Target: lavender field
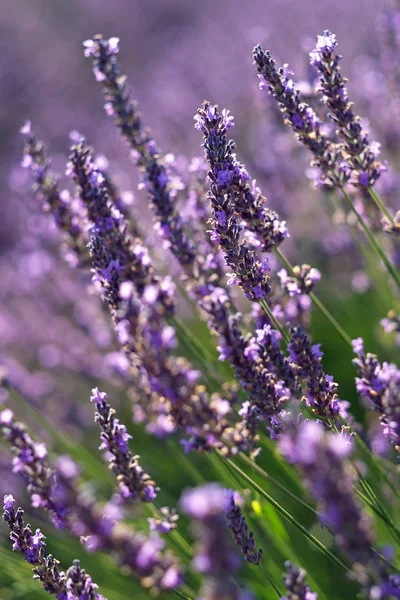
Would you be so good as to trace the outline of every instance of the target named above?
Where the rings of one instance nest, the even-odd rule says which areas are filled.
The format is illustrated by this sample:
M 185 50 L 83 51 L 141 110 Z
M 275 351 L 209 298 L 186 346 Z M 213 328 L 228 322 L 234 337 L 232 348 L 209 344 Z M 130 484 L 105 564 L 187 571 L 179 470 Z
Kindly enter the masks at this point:
M 4 509 L 0 530 L 0 600 L 55 598 L 59 600 L 123 600 L 155 597 L 188 600 L 335 600 L 400 598 L 400 18 L 399 0 L 322 0 L 208 1 L 162 0 L 101 1 L 20 0 L 1 5 L 0 24 L 2 218 L 0 224 L 0 488 Z

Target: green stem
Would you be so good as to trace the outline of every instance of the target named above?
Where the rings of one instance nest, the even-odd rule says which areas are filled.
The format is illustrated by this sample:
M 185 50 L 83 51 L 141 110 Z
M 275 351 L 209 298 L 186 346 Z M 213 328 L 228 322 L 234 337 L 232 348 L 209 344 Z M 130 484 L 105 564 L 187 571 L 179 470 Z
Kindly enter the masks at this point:
M 352 347 L 351 338 L 342 327 L 328 309 L 316 295 L 312 292 L 309 294 L 312 301 L 315 305 L 335 329 L 342 338 L 346 344 Z M 287 258 L 283 254 L 279 248 L 275 248 L 275 253 L 288 270 L 289 270 L 294 274 L 293 267 Z
M 279 598 L 282 598 L 282 595 L 279 589 L 274 582 L 272 578 L 268 573 L 261 563 L 260 562 L 259 566 L 262 571 L 269 582 L 277 594 Z
M 335 565 L 347 573 L 349 570 L 345 564 L 317 538 L 300 523 L 299 523 L 295 517 L 285 509 L 273 498 L 259 486 L 239 467 L 229 459 L 228 461 L 232 468 L 249 484 L 257 490 L 259 494 L 273 506 L 280 515 L 293 525 Z
M 273 314 L 265 299 L 261 299 L 263 300 L 260 300 L 260 304 L 270 319 L 274 326 L 281 334 L 286 343 L 289 344 L 290 340 L 290 338 L 286 331 L 283 328 L 276 319 Z
M 308 511 L 313 517 L 320 518 L 318 511 L 313 507 L 293 493 L 282 484 L 276 480 L 265 471 L 248 457 L 243 453 L 239 456 L 248 465 L 252 467 L 257 473 L 268 481 L 288 497 Z
M 343 198 L 352 212 L 356 216 L 357 220 L 364 232 L 375 252 L 382 262 L 398 288 L 400 291 L 400 279 L 395 269 L 387 257 L 384 251 L 373 233 L 363 218 L 356 209 L 350 197 L 346 192 L 343 187 L 338 187 L 341 193 Z
M 371 197 L 374 201 L 379 209 L 394 227 L 395 227 L 395 222 L 393 217 L 379 195 L 371 185 L 368 189 L 368 192 Z
M 186 600 L 191 600 L 191 598 L 179 590 L 180 589 L 174 588 L 176 589 L 171 590 L 175 595 L 181 599 Z

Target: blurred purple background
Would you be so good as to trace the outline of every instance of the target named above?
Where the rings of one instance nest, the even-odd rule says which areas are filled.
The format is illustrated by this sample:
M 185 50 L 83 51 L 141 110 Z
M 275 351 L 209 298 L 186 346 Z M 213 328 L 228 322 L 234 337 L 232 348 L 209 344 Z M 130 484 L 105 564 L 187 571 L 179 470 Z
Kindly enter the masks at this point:
M 53 153 L 66 153 L 68 132 L 75 128 L 86 135 L 99 151 L 107 153 L 111 161 L 132 173 L 124 147 L 102 109 L 102 100 L 98 84 L 93 79 L 88 61 L 83 58 L 82 41 L 98 32 L 121 38 L 121 60 L 141 106 L 145 121 L 150 124 L 163 149 L 177 153 L 185 151 L 192 155 L 199 153 L 199 138 L 192 125 L 193 114 L 204 98 L 230 108 L 236 118 L 238 135 L 250 144 L 247 133 L 255 118 L 253 108 L 260 100 L 254 69 L 251 64 L 251 48 L 257 41 L 269 47 L 280 62 L 288 62 L 298 78 L 306 75 L 308 64 L 307 53 L 319 33 L 328 28 L 337 33 L 340 51 L 345 55 L 343 64 L 348 74 L 356 57 L 366 53 L 373 55 L 377 52 L 376 22 L 384 3 L 376 0 L 251 0 L 227 0 L 197 2 L 186 0 L 115 0 L 108 2 L 97 0 L 20 0 L 1 2 L 1 105 L 2 173 L 15 189 L 17 174 L 13 171 L 19 159 L 22 144 L 17 131 L 25 119 L 31 119 L 39 136 L 48 141 Z M 0 225 L 2 245 L 12 236 L 16 208 L 3 185 L 2 206 L 6 205 Z

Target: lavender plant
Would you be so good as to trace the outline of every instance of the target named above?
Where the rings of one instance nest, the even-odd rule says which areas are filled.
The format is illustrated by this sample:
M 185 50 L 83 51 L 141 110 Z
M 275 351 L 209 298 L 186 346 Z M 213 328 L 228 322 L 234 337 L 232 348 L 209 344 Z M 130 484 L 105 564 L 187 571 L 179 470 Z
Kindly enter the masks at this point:
M 257 45 L 252 53 L 261 83 L 275 99 L 279 110 L 271 114 L 273 139 L 261 139 L 267 149 L 252 149 L 243 129 L 259 116 L 256 109 L 238 115 L 236 143 L 228 135 L 235 124 L 231 112 L 205 100 L 195 116 L 195 128 L 201 133 L 204 158 L 190 159 L 171 153 L 176 139 L 164 135 L 170 126 L 155 127 L 156 137 L 146 127 L 118 58 L 119 38 L 97 35 L 84 42 L 84 51 L 103 90 L 106 110 L 126 142 L 139 177 L 138 195 L 132 193 L 129 168 L 122 174 L 111 138 L 87 130 L 111 161 L 96 153 L 74 129 L 64 182 L 46 148 L 27 122 L 21 129 L 25 142 L 23 166 L 29 168 L 38 205 L 53 219 L 42 219 L 35 211 L 27 244 L 19 249 L 14 263 L 7 252 L 0 266 L 1 279 L 25 290 L 6 299 L 9 307 L 17 297 L 24 312 L 28 295 L 50 288 L 55 296 L 65 296 L 54 331 L 71 347 L 70 354 L 46 338 L 46 303 L 28 313 L 39 329 L 34 340 L 25 337 L 36 362 L 52 370 L 52 379 L 38 381 L 18 364 L 24 353 L 0 357 L 10 371 L 9 379 L 0 373 L 0 431 L 6 458 L 1 471 L 22 477 L 18 493 L 30 495 L 29 520 L 39 506 L 62 533 L 47 534 L 44 523 L 34 534 L 9 491 L 5 497 L 4 517 L 15 549 L 23 553 L 46 592 L 61 599 L 102 600 L 97 586 L 76 559 L 64 574 L 51 554 L 46 556 L 43 532 L 64 563 L 82 552 L 88 569 L 108 597 L 167 597 L 234 600 L 277 596 L 286 600 L 328 598 L 381 600 L 400 597 L 399 552 L 400 539 L 398 473 L 389 451 L 384 457 L 375 438 L 373 413 L 377 413 L 385 435 L 399 453 L 399 371 L 390 338 L 374 337 L 384 361 L 365 353 L 361 334 L 370 342 L 383 315 L 392 308 L 382 323 L 387 332 L 397 331 L 398 293 L 386 275 L 399 285 L 395 239 L 381 233 L 380 210 L 384 232 L 397 234 L 398 216 L 382 199 L 391 182 L 390 205 L 397 186 L 378 157 L 379 148 L 354 110 L 339 64 L 335 36 L 326 30 L 310 55 L 312 68 L 318 70 L 318 87 L 314 90 L 314 71 L 297 87 L 287 66 L 278 68 L 270 52 Z M 341 225 L 360 226 L 374 253 L 362 252 L 370 280 L 376 279 L 376 307 L 367 306 L 369 332 L 359 316 L 364 307 L 347 302 L 343 279 L 331 281 L 327 256 L 296 220 L 306 186 L 301 158 L 289 177 L 279 160 L 286 155 L 297 162 L 297 151 L 279 123 L 279 111 L 297 138 L 312 154 L 311 170 L 305 172 L 324 192 L 338 192 L 347 207 Z M 392 26 L 385 66 L 391 77 L 387 89 L 395 90 L 396 29 Z M 74 400 L 91 390 L 103 455 L 97 456 L 98 432 L 92 436 L 90 405 Z M 163 121 L 187 128 L 184 112 L 174 108 Z M 343 375 L 350 364 L 347 349 L 355 350 L 356 385 Z M 63 264 L 57 257 L 48 269 L 53 278 L 46 280 L 46 257 L 61 243 Z M 23 573 L 23 568 L 0 548 L 7 573 Z M 154 218 L 152 229 L 140 198 L 143 190 Z M 307 219 L 318 230 L 317 209 L 312 204 Z M 274 153 L 274 178 L 264 161 L 267 153 Z M 0 308 L 0 333 L 7 333 L 8 307 L 5 318 Z M 264 180 L 268 201 L 250 172 Z M 34 250 L 26 279 L 21 265 Z M 164 155 L 154 137 L 160 138 L 170 151 Z M 327 220 L 320 235 L 328 248 Z M 397 156 L 385 147 L 394 171 Z M 66 411 L 60 389 L 71 398 Z M 74 415 L 75 429 L 68 429 L 68 415 Z M 101 297 L 103 308 L 87 309 Z M 13 416 L 23 412 L 27 427 Z M 14 479 L 4 482 L 14 494 Z M 64 372 L 78 374 L 72 382 Z M 142 459 L 131 450 L 141 447 Z M 118 483 L 107 476 L 107 465 Z

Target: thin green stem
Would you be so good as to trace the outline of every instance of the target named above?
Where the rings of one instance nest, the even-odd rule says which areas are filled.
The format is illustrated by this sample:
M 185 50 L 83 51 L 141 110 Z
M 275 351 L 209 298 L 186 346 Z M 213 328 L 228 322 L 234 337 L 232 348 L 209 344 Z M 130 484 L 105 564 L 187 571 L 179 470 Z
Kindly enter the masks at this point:
M 191 600 L 191 598 L 178 589 L 176 588 L 170 591 L 174 594 L 181 599 L 186 600 Z
M 352 347 L 351 338 L 346 332 L 343 328 L 338 322 L 329 310 L 315 294 L 316 293 L 311 292 L 310 295 L 311 300 L 320 311 L 335 329 L 342 338 L 346 344 Z M 279 248 L 275 248 L 275 253 L 288 270 L 289 270 L 294 274 L 293 267 L 290 262 L 283 254 Z
M 355 207 L 352 200 L 343 187 L 338 187 L 341 193 L 343 198 L 352 212 L 356 216 L 357 220 L 374 250 L 377 255 L 383 263 L 386 269 L 392 278 L 399 290 L 400 290 L 400 279 L 394 267 L 390 262 L 375 236 L 363 218 L 359 213 Z
M 268 573 L 264 566 L 260 563 L 259 566 L 261 570 L 264 574 L 267 579 L 277 594 L 280 599 L 282 596 L 282 595 L 279 589 L 275 583 L 274 582 L 272 578 Z
M 367 460 L 369 465 L 374 469 L 376 474 L 380 477 L 382 477 L 396 497 L 400 500 L 400 495 L 399 491 L 394 484 L 390 480 L 386 472 L 375 456 L 367 446 L 358 434 L 355 432 L 354 438 L 356 443 L 358 447 L 363 453 Z M 352 428 L 348 424 L 343 417 L 339 416 L 339 418 L 343 425 L 350 428 L 350 432 L 353 432 Z
M 371 197 L 374 201 L 379 209 L 382 213 L 389 221 L 395 228 L 395 222 L 393 217 L 375 189 L 371 186 L 368 188 L 368 192 Z
M 274 326 L 282 335 L 282 336 L 288 345 L 290 341 L 290 337 L 284 329 L 279 323 L 274 316 L 272 312 L 265 299 L 261 299 L 263 300 L 260 300 L 260 304 L 270 319 Z
M 288 497 L 295 502 L 308 511 L 313 517 L 320 518 L 318 511 L 313 507 L 293 493 L 282 484 L 276 480 L 265 471 L 248 457 L 242 453 L 240 457 L 246 464 L 250 466 L 261 476 L 268 481 Z
M 349 570 L 347 566 L 330 550 L 317 538 L 300 523 L 299 523 L 295 517 L 285 509 L 273 498 L 259 486 L 239 467 L 232 461 L 227 459 L 231 466 L 241 477 L 245 481 L 258 491 L 258 493 L 274 507 L 278 513 L 294 526 L 334 564 L 347 573 Z

